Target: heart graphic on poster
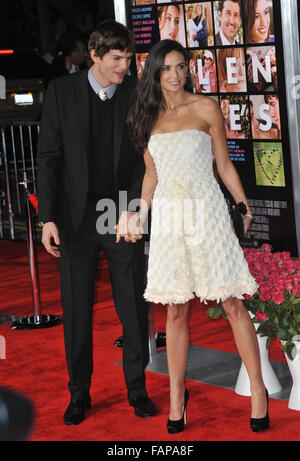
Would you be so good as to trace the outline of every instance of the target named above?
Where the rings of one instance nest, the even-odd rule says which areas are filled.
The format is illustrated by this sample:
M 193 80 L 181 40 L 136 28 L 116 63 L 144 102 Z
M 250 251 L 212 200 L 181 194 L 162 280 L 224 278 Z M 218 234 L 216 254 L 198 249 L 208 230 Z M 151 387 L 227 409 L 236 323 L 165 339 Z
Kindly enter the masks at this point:
M 260 148 L 255 154 L 257 162 L 260 167 L 263 174 L 273 186 L 278 178 L 279 173 L 282 165 L 282 156 L 281 152 L 277 150 L 273 147 L 270 151 L 266 151 Z

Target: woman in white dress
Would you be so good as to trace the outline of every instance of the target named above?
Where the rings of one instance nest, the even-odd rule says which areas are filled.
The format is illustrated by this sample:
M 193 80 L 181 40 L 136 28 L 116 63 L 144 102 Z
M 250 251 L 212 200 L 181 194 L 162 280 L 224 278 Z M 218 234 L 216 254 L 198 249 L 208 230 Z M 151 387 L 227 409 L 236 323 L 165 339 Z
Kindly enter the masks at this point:
M 213 175 L 212 162 L 212 148 L 220 177 L 237 203 L 245 203 L 244 229 L 246 233 L 252 220 L 252 214 L 238 175 L 229 157 L 222 113 L 218 104 L 209 97 L 193 94 L 185 89 L 188 72 L 187 60 L 184 48 L 173 40 L 163 40 L 154 46 L 148 55 L 142 79 L 138 83 L 137 97 L 128 118 L 133 140 L 139 150 L 143 152 L 146 168 L 143 183 L 139 218 L 142 224 L 145 220 L 152 202 L 150 248 L 146 290 L 144 296 L 148 301 L 167 305 L 166 343 L 170 385 L 170 410 L 167 426 L 169 433 L 177 433 L 184 429 L 188 392 L 185 388 L 184 378 L 189 341 L 188 320 L 188 301 L 197 295 L 201 301 L 214 300 L 221 301 L 231 325 L 238 350 L 249 374 L 252 397 L 251 429 L 256 432 L 269 428 L 268 398 L 262 377 L 258 345 L 254 326 L 242 301 L 244 294 L 253 295 L 257 289 L 257 285 L 250 273 L 241 248 L 232 230 L 227 206 L 220 188 Z M 132 235 L 133 242 L 141 236 Z

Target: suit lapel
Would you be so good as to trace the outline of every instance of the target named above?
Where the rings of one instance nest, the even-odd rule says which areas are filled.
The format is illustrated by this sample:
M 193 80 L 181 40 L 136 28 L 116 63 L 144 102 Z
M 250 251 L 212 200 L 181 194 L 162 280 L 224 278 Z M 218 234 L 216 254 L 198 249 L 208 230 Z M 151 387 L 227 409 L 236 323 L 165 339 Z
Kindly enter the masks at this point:
M 116 179 L 117 168 L 120 156 L 123 134 L 124 126 L 127 114 L 129 93 L 126 91 L 124 91 L 124 87 L 122 84 L 117 90 L 115 94 L 116 99 L 114 107 L 114 118 L 113 153 L 114 167 L 115 181 Z
M 79 119 L 79 131 L 82 135 L 87 156 L 90 146 L 90 132 L 89 128 L 90 124 L 90 110 L 88 90 L 88 78 L 87 76 L 88 70 L 78 73 L 78 80 L 74 86 L 74 91 L 77 108 L 77 112 Z

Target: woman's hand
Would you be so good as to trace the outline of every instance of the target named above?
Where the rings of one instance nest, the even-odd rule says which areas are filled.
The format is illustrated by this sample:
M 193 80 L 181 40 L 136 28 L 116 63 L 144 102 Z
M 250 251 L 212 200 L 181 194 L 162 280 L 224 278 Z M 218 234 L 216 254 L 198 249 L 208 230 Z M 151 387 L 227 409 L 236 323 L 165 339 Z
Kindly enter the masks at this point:
M 244 215 L 243 218 L 244 233 L 245 237 L 251 225 L 253 219 L 252 214 L 251 214 L 247 212 L 247 215 Z
M 130 242 L 134 243 L 142 238 L 143 231 L 142 227 L 140 223 L 140 219 L 138 214 L 133 212 L 123 212 L 120 217 L 118 224 L 115 226 L 116 232 L 116 242 L 119 243 L 122 237 L 126 242 Z

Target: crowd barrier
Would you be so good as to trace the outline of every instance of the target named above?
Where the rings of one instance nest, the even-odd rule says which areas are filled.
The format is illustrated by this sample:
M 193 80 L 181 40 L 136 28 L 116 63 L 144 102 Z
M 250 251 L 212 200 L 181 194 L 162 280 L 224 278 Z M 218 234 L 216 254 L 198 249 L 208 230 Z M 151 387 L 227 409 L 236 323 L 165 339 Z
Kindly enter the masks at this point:
M 36 195 L 36 152 L 37 140 L 39 132 L 39 123 L 34 121 L 20 121 L 1 126 L 0 161 L 0 238 L 4 237 L 12 240 L 16 240 L 17 231 L 20 227 L 20 223 L 24 222 L 26 218 L 26 205 L 23 200 L 21 183 L 26 173 L 31 192 Z M 25 234 L 19 233 L 22 238 Z M 7 234 L 5 232 L 7 226 Z

